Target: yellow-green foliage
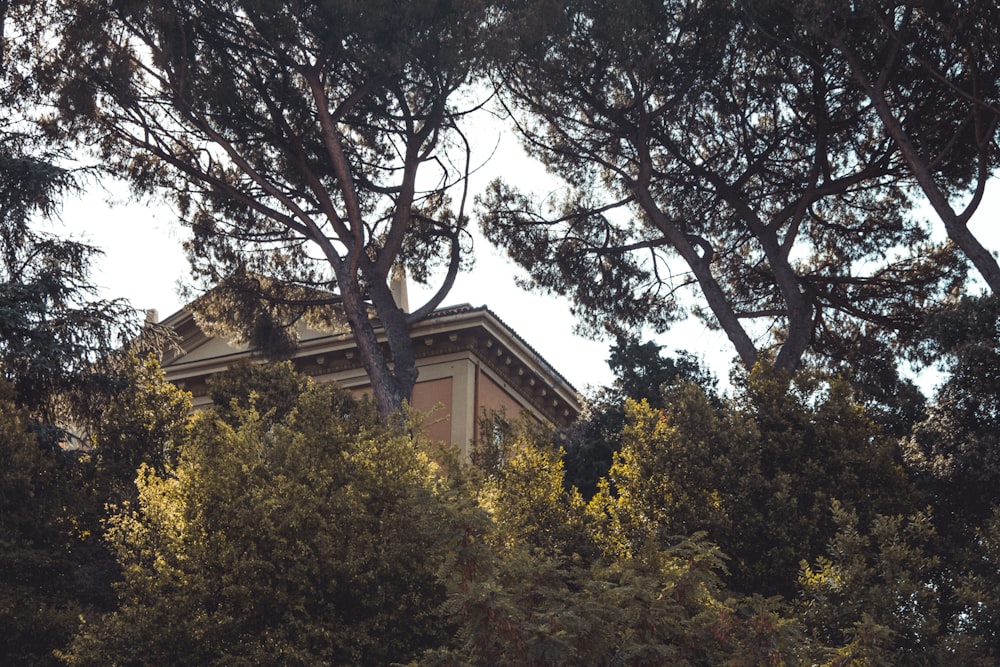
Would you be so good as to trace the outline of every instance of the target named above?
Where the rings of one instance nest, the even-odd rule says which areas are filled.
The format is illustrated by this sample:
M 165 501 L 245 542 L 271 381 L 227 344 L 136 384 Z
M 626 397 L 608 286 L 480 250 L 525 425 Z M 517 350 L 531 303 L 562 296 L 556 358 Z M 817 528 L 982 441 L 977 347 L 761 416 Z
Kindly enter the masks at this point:
M 185 436 L 191 407 L 191 396 L 165 380 L 164 374 L 158 363 L 153 358 L 141 359 L 135 356 L 126 356 L 121 361 L 119 374 L 122 388 L 93 418 L 91 428 L 92 462 L 99 470 L 101 480 L 110 488 L 99 488 L 105 494 L 104 501 L 116 503 L 134 496 L 133 480 L 140 465 L 144 463 L 161 472 L 176 454 L 176 449 Z
M 693 385 L 685 385 L 672 394 L 669 412 L 653 409 L 646 402 L 626 404 L 627 423 L 622 434 L 623 448 L 616 456 L 608 478 L 602 482 L 588 510 L 601 527 L 601 545 L 607 552 L 619 555 L 628 555 L 647 541 L 706 531 L 715 538 L 731 528 L 729 509 L 723 502 L 723 491 L 734 482 L 732 472 L 746 469 L 756 434 L 752 426 L 733 412 L 721 412 L 711 405 L 701 390 Z
M 295 407 L 308 382 L 307 377 L 294 372 L 290 361 L 262 364 L 247 362 L 238 364 L 210 380 L 209 395 L 215 407 L 216 413 L 222 420 L 234 425 L 238 423 L 241 410 L 246 411 L 252 405 L 259 414 L 267 420 L 280 421 Z
M 776 603 L 758 598 L 726 599 L 721 580 L 723 555 L 701 535 L 675 538 L 668 543 L 647 540 L 631 549 L 601 553 L 604 527 L 589 520 L 579 494 L 564 489 L 560 453 L 550 442 L 516 428 L 506 431 L 511 438 L 500 465 L 486 477 L 480 496 L 494 523 L 480 549 L 467 551 L 463 567 L 455 572 L 449 609 L 462 624 L 454 644 L 425 655 L 423 665 L 709 665 L 798 664 L 803 653 L 797 624 L 784 616 Z
M 492 538 L 496 547 L 503 551 L 525 546 L 543 556 L 567 555 L 591 549 L 584 521 L 584 505 L 578 491 L 564 488 L 563 451 L 551 445 L 548 434 L 517 422 L 495 447 L 502 453 L 493 469 L 484 477 L 479 492 L 480 503 L 491 515 L 495 528 Z
M 465 531 L 456 528 L 455 509 L 426 455 L 404 434 L 383 427 L 370 404 L 359 404 L 339 390 L 309 385 L 284 420 L 270 424 L 250 408 L 231 427 L 210 411 L 198 415 L 176 465 L 161 475 L 144 465 L 138 480 L 139 502 L 114 517 L 109 534 L 125 572 L 117 612 L 88 620 L 65 656 L 72 665 L 151 664 L 192 665 L 229 664 L 382 664 L 415 656 L 422 649 L 440 644 L 448 626 L 439 609 L 446 593 L 437 573 L 452 558 Z
M 670 393 L 664 411 L 654 410 L 644 403 L 627 405 L 629 420 L 613 467 L 588 509 L 601 527 L 601 545 L 608 553 L 628 553 L 647 540 L 662 541 L 704 530 L 729 558 L 727 584 L 742 593 L 781 594 L 794 599 L 799 562 L 823 554 L 835 531 L 830 505 L 835 498 L 870 515 L 879 509 L 894 510 L 909 497 L 902 474 L 893 461 L 894 444 L 880 435 L 852 400 L 847 384 L 803 374 L 790 379 L 760 366 L 751 373 L 735 397 L 719 407 L 710 402 L 699 388 L 687 384 Z

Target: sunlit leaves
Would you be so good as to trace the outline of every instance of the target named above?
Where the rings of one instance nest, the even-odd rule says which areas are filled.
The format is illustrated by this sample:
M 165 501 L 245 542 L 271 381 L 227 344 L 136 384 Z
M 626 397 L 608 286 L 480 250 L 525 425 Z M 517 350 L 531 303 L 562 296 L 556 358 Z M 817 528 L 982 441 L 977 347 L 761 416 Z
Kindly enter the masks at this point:
M 160 474 L 145 466 L 139 475 L 139 504 L 122 509 L 112 522 L 111 538 L 124 568 L 119 611 L 86 624 L 67 656 L 71 665 L 133 660 L 195 665 L 221 660 L 300 664 L 321 662 L 376 663 L 404 660 L 441 641 L 447 626 L 438 609 L 445 591 L 436 574 L 460 538 L 448 525 L 457 520 L 427 457 L 405 435 L 383 428 L 370 405 L 358 404 L 338 390 L 307 385 L 297 390 L 292 412 L 261 414 L 232 405 L 231 427 L 209 411 L 198 416 L 175 466 Z

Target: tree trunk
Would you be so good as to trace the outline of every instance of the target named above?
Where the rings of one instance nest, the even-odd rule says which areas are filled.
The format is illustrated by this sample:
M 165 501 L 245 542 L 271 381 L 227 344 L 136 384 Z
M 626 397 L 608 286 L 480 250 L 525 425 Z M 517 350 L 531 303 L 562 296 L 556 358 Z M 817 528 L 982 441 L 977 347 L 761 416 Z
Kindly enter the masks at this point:
M 690 268 L 717 321 L 733 345 L 743 365 L 749 370 L 758 361 L 759 353 L 753 342 L 742 325 L 718 282 L 712 274 L 710 266 L 710 258 L 701 256 L 681 231 L 667 218 L 656 204 L 648 190 L 640 184 L 634 184 L 632 190 L 638 202 L 659 229 Z
M 396 340 L 395 347 L 401 350 L 403 360 L 402 369 L 397 362 L 395 369 L 390 367 L 386 355 L 378 341 L 375 329 L 368 315 L 367 305 L 362 298 L 356 281 L 351 281 L 347 278 L 340 283 L 344 309 L 360 358 L 371 383 L 372 396 L 379 414 L 387 420 L 401 409 L 405 400 L 409 400 L 416 378 L 416 371 L 412 349 L 407 330 L 403 332 L 409 347 L 409 359 L 407 364 L 405 349 L 407 345 L 400 344 L 398 327 L 391 322 L 387 326 L 383 315 L 383 325 L 389 338 Z
M 402 407 L 402 402 L 411 400 L 413 390 L 418 376 L 412 340 L 410 337 L 409 324 L 406 313 L 400 308 L 386 283 L 385 278 L 374 278 L 370 284 L 370 296 L 381 321 L 386 337 L 392 361 L 391 372 L 399 398 L 395 409 Z

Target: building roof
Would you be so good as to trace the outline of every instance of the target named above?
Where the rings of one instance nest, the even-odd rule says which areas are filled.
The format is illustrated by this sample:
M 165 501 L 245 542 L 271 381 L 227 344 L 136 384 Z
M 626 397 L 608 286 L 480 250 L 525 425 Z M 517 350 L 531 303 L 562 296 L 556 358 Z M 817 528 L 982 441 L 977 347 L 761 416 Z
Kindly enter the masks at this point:
M 577 391 L 570 382 L 544 359 L 528 342 L 515 331 L 502 319 L 485 305 L 474 307 L 468 304 L 459 305 L 446 307 L 433 312 L 427 317 L 429 319 L 450 314 L 469 312 L 483 312 L 488 314 L 500 324 L 517 341 L 526 349 L 531 352 L 540 363 L 545 365 L 552 374 L 559 379 L 560 382 L 564 384 L 575 392 Z
M 447 355 L 473 354 L 514 390 L 526 397 L 539 415 L 556 424 L 564 424 L 576 417 L 581 408 L 577 390 L 531 346 L 485 305 L 477 307 L 461 304 L 438 309 L 411 327 L 411 334 L 418 365 Z M 207 378 L 242 360 L 257 357 L 247 346 L 207 335 L 200 329 L 191 308 L 184 308 L 165 319 L 161 324 L 173 328 L 179 336 L 179 350 L 164 356 L 163 365 L 168 378 L 198 396 L 207 394 Z M 299 343 L 291 358 L 297 369 L 309 375 L 333 379 L 348 388 L 366 386 L 368 382 L 356 353 L 351 332 L 323 332 L 300 326 Z

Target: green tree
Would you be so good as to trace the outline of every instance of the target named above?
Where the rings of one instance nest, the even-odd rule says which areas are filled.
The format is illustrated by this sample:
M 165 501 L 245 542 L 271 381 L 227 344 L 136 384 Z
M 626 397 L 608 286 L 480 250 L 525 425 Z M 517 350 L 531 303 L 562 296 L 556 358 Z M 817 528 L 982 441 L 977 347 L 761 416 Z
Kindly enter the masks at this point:
M 803 43 L 822 50 L 831 63 L 832 84 L 859 90 L 878 117 L 878 132 L 895 144 L 912 180 L 942 222 L 950 240 L 961 250 L 993 292 L 1000 290 L 1000 264 L 968 226 L 998 165 L 997 135 L 1000 124 L 1000 61 L 998 52 L 1000 12 L 993 1 L 961 0 L 927 4 L 907 1 L 847 4 L 835 2 L 820 2 L 808 4 L 766 2 L 747 3 L 753 17 L 764 30 L 789 49 L 799 50 Z
M 135 479 L 140 462 L 161 467 L 183 434 L 190 406 L 189 397 L 166 382 L 156 363 L 129 357 L 120 365 L 114 394 L 103 394 L 107 401 L 97 415 L 88 415 L 89 436 L 82 449 L 65 450 L 38 439 L 37 414 L 19 406 L 21 400 L 7 383 L 0 386 L 0 455 L 6 464 L 0 478 L 0 629 L 0 663 L 23 665 L 58 664 L 53 652 L 65 646 L 76 631 L 81 613 L 94 614 L 114 608 L 113 584 L 120 576 L 118 565 L 102 539 L 109 505 L 125 503 L 136 497 Z
M 992 505 L 1000 504 L 998 489 L 1000 482 L 1000 368 L 1000 301 L 995 295 L 966 299 L 938 313 L 924 330 L 925 339 L 919 351 L 924 360 L 936 360 L 944 376 L 936 390 L 925 419 L 915 425 L 903 444 L 905 460 L 926 489 L 939 513 L 975 526 L 990 513 Z
M 871 665 L 994 665 L 1000 655 L 998 632 L 997 564 L 1000 524 L 996 510 L 971 537 L 959 541 L 953 536 L 940 534 L 935 524 L 941 524 L 928 510 L 900 515 L 877 515 L 867 522 L 861 522 L 856 514 L 836 504 L 833 509 L 838 528 L 827 555 L 804 567 L 800 579 L 802 590 L 802 619 L 814 639 L 827 650 L 828 665 L 858 664 Z
M 902 443 L 904 461 L 933 508 L 931 519 L 936 540 L 932 554 L 941 561 L 937 571 L 910 575 L 924 577 L 940 595 L 934 610 L 940 629 L 937 644 L 953 643 L 984 663 L 1000 655 L 997 621 L 1000 616 L 1000 607 L 995 596 L 998 524 L 996 509 L 1000 504 L 997 487 L 1000 482 L 997 433 L 1000 419 L 1000 344 L 997 327 L 1000 316 L 996 295 L 963 299 L 936 314 L 928 323 L 918 353 L 923 360 L 934 360 L 944 375 L 930 402 L 925 419 L 916 424 Z
M 136 468 L 99 464 L 83 429 L 120 406 L 130 381 L 127 357 L 115 353 L 127 342 L 139 348 L 137 313 L 123 302 L 100 300 L 87 272 L 97 249 L 60 236 L 55 228 L 63 196 L 74 192 L 86 173 L 72 167 L 67 150 L 44 135 L 36 117 L 47 82 L 38 76 L 37 66 L 50 56 L 49 4 L 32 0 L 0 2 L 0 105 L 5 119 L 0 124 L 0 458 L 4 463 L 0 487 L 0 664 L 56 665 L 53 651 L 67 644 L 77 626 L 79 615 L 108 609 L 115 602 L 111 586 L 118 567 L 99 538 L 106 503 L 120 500 L 102 480 L 117 478 L 116 487 L 128 488 Z M 146 453 L 153 448 L 147 438 L 120 449 Z M 132 417 L 153 423 L 163 415 L 143 412 Z M 140 408 L 157 408 L 151 401 Z
M 604 549 L 624 553 L 647 541 L 661 542 L 702 531 L 729 557 L 727 584 L 742 594 L 780 595 L 793 600 L 800 560 L 821 556 L 836 532 L 829 506 L 836 499 L 867 517 L 908 507 L 914 496 L 895 459 L 895 442 L 881 435 L 855 403 L 847 383 L 804 373 L 791 378 L 759 366 L 750 374 L 735 396 L 716 406 L 696 386 L 682 386 L 670 394 L 663 410 L 654 410 L 646 403 L 629 403 L 629 422 L 623 433 L 622 448 L 604 484 L 589 506 L 600 525 Z
M 142 358 L 125 352 L 120 358 L 116 380 L 118 387 L 88 421 L 88 449 L 79 461 L 81 468 L 91 476 L 87 484 L 98 508 L 107 503 L 118 504 L 136 499 L 135 479 L 138 470 L 145 465 L 160 473 L 176 461 L 178 447 L 186 436 L 191 407 L 191 396 L 167 381 L 163 371 L 153 357 Z
M 37 58 L 40 2 L 7 2 L 0 12 L 0 108 L 4 109 L 5 121 L 0 127 L 0 378 L 12 384 L 18 400 L 41 420 L 54 425 L 60 405 L 74 395 L 73 389 L 85 384 L 96 390 L 106 369 L 98 362 L 139 332 L 135 311 L 122 301 L 98 300 L 96 287 L 89 280 L 90 263 L 99 250 L 49 231 L 58 218 L 63 197 L 77 190 L 82 173 L 60 165 L 67 161 L 66 149 L 46 139 L 32 114 L 39 101 L 39 84 L 32 75 Z
M 294 372 L 291 363 L 287 362 L 256 364 L 248 362 L 234 366 L 212 378 L 208 393 L 218 417 L 235 428 L 244 413 L 252 407 L 264 418 L 275 423 L 282 421 L 296 406 L 299 398 L 309 382 L 305 376 Z
M 67 55 L 56 68 L 62 84 L 59 107 L 73 134 L 97 149 L 102 159 L 141 191 L 164 190 L 194 233 L 187 247 L 197 280 L 217 287 L 215 313 L 223 313 L 249 337 L 287 343 L 291 328 L 307 310 L 339 308 L 356 342 L 380 412 L 388 417 L 409 397 L 417 375 L 408 329 L 442 302 L 460 268 L 466 226 L 464 181 L 469 172 L 468 147 L 459 128 L 463 88 L 475 73 L 489 30 L 489 16 L 481 2 L 211 2 L 196 0 L 115 3 L 68 1 L 59 4 L 66 21 L 61 48 Z M 441 284 L 426 304 L 406 314 L 394 302 L 389 283 L 395 271 L 404 265 L 410 278 L 427 283 L 443 265 Z M 385 330 L 387 351 L 376 338 L 377 326 Z
M 553 443 L 551 432 L 521 420 L 506 423 L 506 427 L 494 432 L 494 446 L 501 454 L 492 458 L 492 465 L 481 470 L 484 475 L 479 492 L 480 503 L 491 515 L 495 528 L 491 538 L 497 551 L 525 547 L 543 557 L 571 557 L 593 552 L 593 546 L 587 535 L 583 499 L 574 487 L 564 487 L 563 450 Z
M 598 481 L 606 475 L 613 462 L 613 454 L 621 448 L 621 435 L 626 423 L 626 399 L 645 400 L 657 408 L 664 407 L 664 394 L 681 383 L 692 382 L 698 385 L 710 396 L 716 396 L 716 381 L 694 356 L 682 351 L 675 357 L 663 356 L 661 346 L 651 341 L 641 342 L 633 338 L 623 338 L 610 348 L 608 363 L 615 376 L 613 385 L 598 390 L 588 397 L 584 411 L 574 423 L 555 434 L 556 442 L 566 450 L 564 458 L 567 485 L 577 487 L 587 500 L 596 493 Z
M 0 475 L 0 662 L 13 665 L 58 665 L 52 651 L 66 644 L 74 632 L 79 614 L 102 601 L 86 583 L 90 564 L 76 557 L 86 547 L 72 526 L 73 512 L 82 498 L 64 461 L 59 461 L 50 448 L 43 448 L 30 430 L 34 418 L 18 406 L 15 394 L 9 384 L 0 383 L 0 456 L 4 462 Z
M 807 352 L 834 353 L 853 335 L 909 330 L 919 324 L 920 307 L 941 298 L 963 276 L 959 261 L 946 248 L 929 243 L 927 226 L 913 216 L 904 166 L 895 146 L 881 137 L 878 116 L 855 87 L 839 85 L 832 65 L 817 48 L 784 49 L 746 17 L 739 4 L 726 1 L 649 3 L 640 0 L 612 5 L 584 1 L 561 3 L 542 29 L 528 30 L 518 45 L 518 56 L 497 66 L 497 84 L 529 151 L 565 182 L 565 188 L 540 202 L 501 182 L 494 183 L 480 202 L 484 232 L 529 272 L 531 286 L 570 297 L 585 325 L 620 332 L 647 323 L 661 330 L 692 312 L 725 332 L 746 369 L 769 357 L 779 369 L 793 370 Z M 521 3 L 510 3 L 509 20 L 540 18 Z M 691 306 L 692 292 L 704 305 Z
M 383 426 L 371 404 L 358 403 L 341 390 L 308 384 L 299 395 L 295 408 L 278 421 L 265 420 L 253 409 L 233 412 L 237 422 L 232 427 L 211 410 L 198 414 L 176 464 L 162 474 L 145 465 L 140 472 L 138 502 L 113 517 L 109 535 L 124 571 L 118 610 L 85 622 L 64 658 L 72 665 L 143 664 L 384 664 L 411 659 L 447 638 L 450 623 L 441 610 L 446 591 L 438 572 L 452 560 L 464 534 L 461 509 L 472 507 L 453 500 L 428 458 L 404 433 Z
M 430 665 L 651 665 L 674 664 L 705 665 L 731 664 L 750 665 L 800 663 L 809 654 L 796 624 L 775 601 L 726 596 L 723 583 L 724 555 L 701 535 L 632 544 L 633 549 L 602 553 L 600 535 L 586 515 L 580 495 L 566 489 L 558 450 L 544 434 L 516 427 L 509 431 L 507 457 L 485 479 L 479 496 L 492 521 L 477 549 L 472 543 L 457 559 L 449 607 L 461 626 L 450 646 L 429 653 L 420 663 Z

